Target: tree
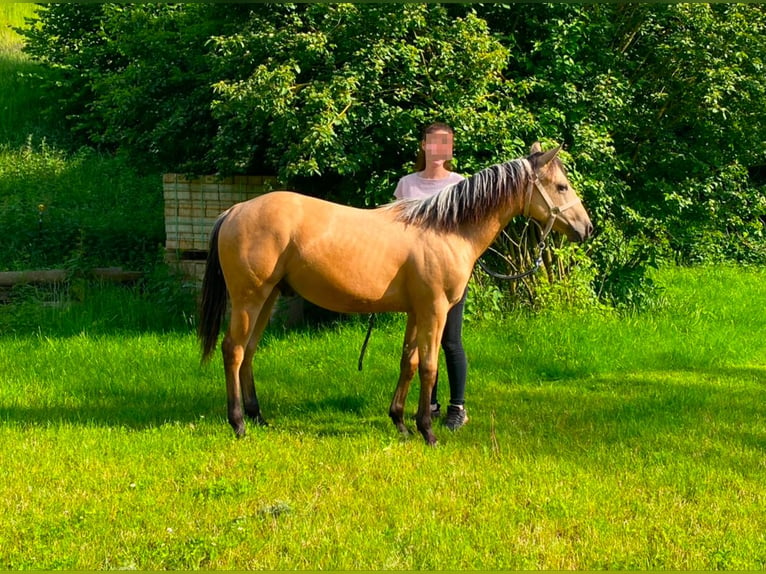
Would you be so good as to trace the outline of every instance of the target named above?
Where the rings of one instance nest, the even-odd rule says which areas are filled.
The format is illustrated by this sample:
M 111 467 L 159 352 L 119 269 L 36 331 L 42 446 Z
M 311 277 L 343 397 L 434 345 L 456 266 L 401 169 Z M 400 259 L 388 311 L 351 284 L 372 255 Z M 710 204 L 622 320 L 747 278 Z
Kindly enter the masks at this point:
M 282 6 L 252 12 L 244 30 L 231 36 L 213 38 L 218 65 L 213 110 L 220 127 L 214 141 L 215 164 L 227 172 L 251 169 L 255 160 L 277 169 L 285 180 L 315 176 L 338 176 L 333 181 L 342 182 L 332 195 L 346 202 L 374 204 L 390 200 L 396 179 L 414 159 L 423 125 L 435 120 L 448 121 L 458 130 L 457 155 L 461 170 L 472 171 L 492 162 L 523 154 L 523 136 L 534 131 L 530 116 L 507 99 L 512 87 L 501 76 L 508 51 L 491 36 L 485 22 L 471 13 L 452 19 L 443 6 L 419 4 L 390 5 L 312 4 L 300 7 Z M 512 134 L 506 126 L 519 126 Z

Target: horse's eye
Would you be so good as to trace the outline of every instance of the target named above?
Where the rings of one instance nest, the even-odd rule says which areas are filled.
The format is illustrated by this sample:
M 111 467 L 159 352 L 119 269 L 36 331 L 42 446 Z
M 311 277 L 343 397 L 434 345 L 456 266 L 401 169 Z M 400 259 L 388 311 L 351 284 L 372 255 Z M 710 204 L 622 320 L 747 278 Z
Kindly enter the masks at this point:
M 566 193 L 568 186 L 565 184 L 557 184 L 557 191 L 560 193 Z

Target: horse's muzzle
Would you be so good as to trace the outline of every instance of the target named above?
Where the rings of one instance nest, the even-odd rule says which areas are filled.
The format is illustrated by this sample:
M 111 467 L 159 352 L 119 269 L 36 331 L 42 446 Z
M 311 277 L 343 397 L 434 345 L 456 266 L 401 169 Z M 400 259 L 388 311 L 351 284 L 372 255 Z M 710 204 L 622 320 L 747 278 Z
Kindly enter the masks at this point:
M 594 227 L 589 219 L 585 222 L 576 224 L 569 227 L 567 234 L 567 238 L 571 241 L 581 243 L 591 237 L 594 231 Z

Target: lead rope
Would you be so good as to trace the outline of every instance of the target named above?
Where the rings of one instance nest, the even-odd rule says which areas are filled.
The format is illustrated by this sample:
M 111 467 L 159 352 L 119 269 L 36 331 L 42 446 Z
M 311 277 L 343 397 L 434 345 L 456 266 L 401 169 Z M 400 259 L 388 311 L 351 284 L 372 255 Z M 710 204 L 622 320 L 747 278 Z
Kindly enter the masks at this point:
M 489 268 L 481 259 L 477 260 L 478 264 L 485 273 L 496 279 L 510 281 L 523 279 L 537 272 L 543 263 L 543 259 L 542 255 L 545 248 L 545 241 L 543 240 L 538 245 L 538 255 L 532 268 L 524 272 L 513 275 L 507 275 L 498 273 Z
M 370 312 L 368 322 L 368 328 L 366 336 L 362 346 L 358 362 L 358 371 L 362 371 L 363 367 L 363 361 L 364 357 L 371 335 L 375 322 L 375 314 Z
M 555 219 L 555 215 L 548 223 L 537 246 L 537 257 L 532 268 L 524 272 L 509 275 L 499 273 L 493 270 L 479 258 L 477 262 L 480 268 L 490 276 L 498 280 L 513 281 L 523 279 L 537 272 L 543 263 L 543 254 L 546 244 L 546 240 Z M 527 218 L 527 222 L 521 235 L 526 234 L 531 220 L 529 216 L 529 208 L 534 185 L 540 182 L 535 174 L 534 178 L 530 177 L 529 184 L 525 196 L 523 211 L 523 216 Z M 488 249 L 505 259 L 504 255 L 490 246 Z M 547 196 L 543 198 L 548 202 Z

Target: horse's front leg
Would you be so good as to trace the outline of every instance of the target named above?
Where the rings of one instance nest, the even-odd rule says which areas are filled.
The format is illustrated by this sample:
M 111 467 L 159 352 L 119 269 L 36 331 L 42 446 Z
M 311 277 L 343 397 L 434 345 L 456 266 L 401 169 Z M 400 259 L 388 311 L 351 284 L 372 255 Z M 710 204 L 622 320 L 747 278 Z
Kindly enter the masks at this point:
M 418 348 L 416 338 L 415 318 L 411 313 L 408 318 L 400 364 L 400 374 L 396 389 L 389 410 L 389 415 L 395 425 L 400 433 L 405 436 L 410 433 L 404 423 L 404 415 L 406 400 L 411 382 L 418 367 Z
M 435 445 L 437 441 L 432 431 L 432 425 L 430 404 L 432 391 L 436 382 L 440 344 L 446 318 L 446 311 L 442 313 L 436 312 L 427 321 L 418 321 L 418 350 L 420 359 L 418 367 L 420 382 L 420 394 L 416 418 L 417 428 L 423 436 L 427 444 Z

